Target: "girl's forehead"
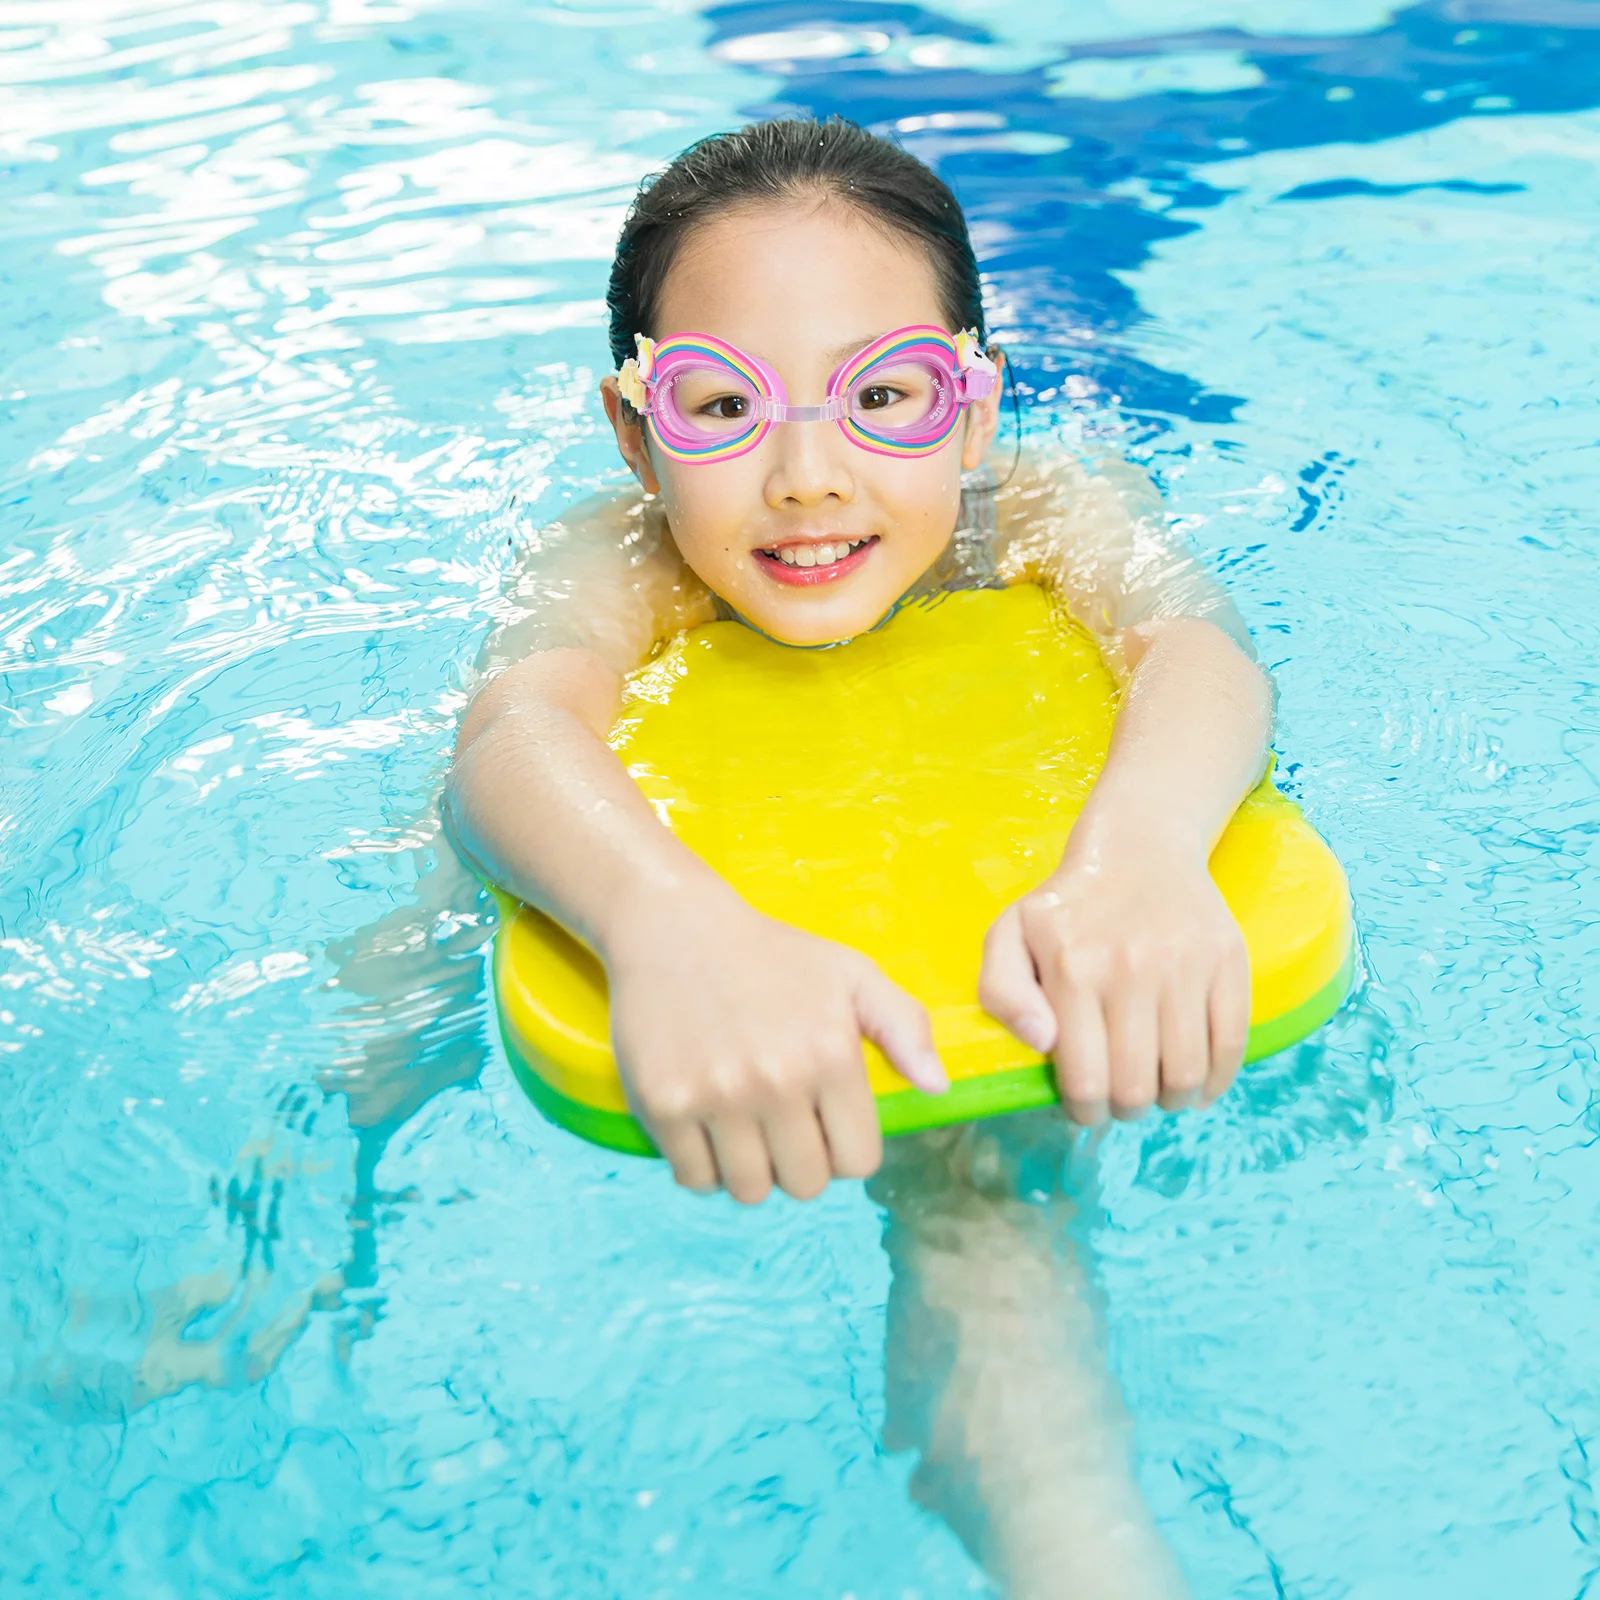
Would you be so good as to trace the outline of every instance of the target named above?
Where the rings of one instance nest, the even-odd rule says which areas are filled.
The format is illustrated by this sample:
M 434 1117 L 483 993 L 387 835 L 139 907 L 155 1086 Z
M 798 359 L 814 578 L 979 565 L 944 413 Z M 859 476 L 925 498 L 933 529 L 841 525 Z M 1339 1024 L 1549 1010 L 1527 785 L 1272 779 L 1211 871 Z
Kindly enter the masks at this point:
M 838 358 L 879 333 L 908 324 L 943 323 L 943 313 L 931 259 L 921 246 L 835 204 L 798 203 L 789 207 L 742 208 L 709 220 L 687 238 L 670 267 L 656 306 L 656 337 L 687 330 L 709 333 L 770 359 Z

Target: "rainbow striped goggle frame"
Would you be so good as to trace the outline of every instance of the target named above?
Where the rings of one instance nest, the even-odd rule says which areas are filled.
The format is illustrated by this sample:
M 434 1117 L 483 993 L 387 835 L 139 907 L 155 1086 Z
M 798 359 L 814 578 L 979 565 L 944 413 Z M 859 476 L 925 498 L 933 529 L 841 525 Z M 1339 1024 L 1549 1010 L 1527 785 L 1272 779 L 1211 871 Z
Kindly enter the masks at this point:
M 873 453 L 899 457 L 925 456 L 938 450 L 954 431 L 964 405 L 989 397 L 997 380 L 997 368 L 970 331 L 952 336 L 934 326 L 908 326 L 882 336 L 842 363 L 831 376 L 823 405 L 790 405 L 781 375 L 765 363 L 712 336 L 686 332 L 656 342 L 636 334 L 637 356 L 624 362 L 618 380 L 624 398 L 649 420 L 650 431 L 662 451 L 677 461 L 703 463 L 731 460 L 758 447 L 777 423 L 835 422 L 854 444 Z

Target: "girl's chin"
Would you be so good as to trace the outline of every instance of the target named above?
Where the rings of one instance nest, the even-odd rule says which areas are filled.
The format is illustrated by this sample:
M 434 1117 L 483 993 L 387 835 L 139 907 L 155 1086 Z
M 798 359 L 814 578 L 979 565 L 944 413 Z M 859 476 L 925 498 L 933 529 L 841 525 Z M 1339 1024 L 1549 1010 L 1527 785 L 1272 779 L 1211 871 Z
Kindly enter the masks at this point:
M 834 644 L 870 631 L 892 611 L 898 595 L 829 594 L 815 589 L 796 589 L 788 603 L 774 604 L 763 595 L 764 603 L 747 609 L 739 608 L 743 620 L 779 643 L 800 648 Z

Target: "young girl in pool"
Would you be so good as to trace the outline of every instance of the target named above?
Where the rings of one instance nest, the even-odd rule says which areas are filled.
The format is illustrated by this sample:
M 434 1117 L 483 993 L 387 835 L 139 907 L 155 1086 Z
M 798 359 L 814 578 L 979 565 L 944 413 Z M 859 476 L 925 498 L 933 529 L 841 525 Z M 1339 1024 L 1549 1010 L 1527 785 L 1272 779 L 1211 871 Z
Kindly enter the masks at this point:
M 1246 1040 L 1250 982 L 1243 939 L 1206 869 L 1211 846 L 1263 768 L 1272 701 L 1236 611 L 1168 533 L 1150 485 L 1126 467 L 1034 458 L 1002 486 L 984 464 L 998 427 L 1003 353 L 986 347 L 979 276 L 961 210 L 945 184 L 908 154 L 848 123 L 778 121 L 701 142 L 643 189 L 623 230 L 607 296 L 616 373 L 600 385 L 606 412 L 638 490 L 589 505 L 545 534 L 487 650 L 490 675 L 465 712 L 445 804 L 452 836 L 479 872 L 578 932 L 606 965 L 616 1058 L 631 1105 L 684 1186 L 758 1203 L 776 1186 L 801 1199 L 879 1169 L 884 1153 L 861 1046 L 871 1039 L 910 1081 L 934 1093 L 946 1085 L 923 1008 L 858 953 L 761 916 L 662 826 L 606 743 L 626 674 L 681 629 L 727 616 L 793 647 L 820 647 L 870 631 L 905 601 L 956 587 L 1042 582 L 1097 639 L 1124 688 L 1108 760 L 1055 872 L 996 921 L 983 948 L 979 997 L 996 1019 L 1054 1062 L 1067 1119 L 1082 1125 L 1208 1103 L 1233 1081 Z M 890 1428 L 923 1449 L 918 1483 L 1017 1594 L 1166 1594 L 1178 1583 L 1118 1454 L 1114 1402 L 1095 1366 L 1082 1286 L 1060 1264 L 1059 1217 L 1011 1197 L 993 1132 L 902 1139 L 880 1181 L 896 1268 Z

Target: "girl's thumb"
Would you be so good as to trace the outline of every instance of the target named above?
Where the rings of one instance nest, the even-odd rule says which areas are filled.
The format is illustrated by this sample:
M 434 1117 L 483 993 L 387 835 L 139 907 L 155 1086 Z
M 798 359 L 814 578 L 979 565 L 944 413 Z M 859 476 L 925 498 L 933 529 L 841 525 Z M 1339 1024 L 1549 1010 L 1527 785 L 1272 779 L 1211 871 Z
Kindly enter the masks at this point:
M 915 1087 L 930 1094 L 944 1093 L 950 1083 L 933 1043 L 928 1016 L 923 1006 L 874 967 L 869 967 L 856 987 L 857 1020 L 863 1036 L 879 1047 L 892 1066 Z

